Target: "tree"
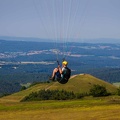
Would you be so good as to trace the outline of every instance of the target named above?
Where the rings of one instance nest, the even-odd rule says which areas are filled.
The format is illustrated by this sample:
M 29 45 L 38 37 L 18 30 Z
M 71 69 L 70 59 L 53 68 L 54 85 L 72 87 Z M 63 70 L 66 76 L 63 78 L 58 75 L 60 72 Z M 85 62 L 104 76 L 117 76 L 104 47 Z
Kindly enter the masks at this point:
M 100 85 L 93 85 L 93 86 L 90 90 L 90 96 L 91 94 L 94 98 L 95 97 L 108 96 L 109 94 L 104 86 Z
M 28 89 L 24 86 L 22 86 L 20 90 L 20 91 Z

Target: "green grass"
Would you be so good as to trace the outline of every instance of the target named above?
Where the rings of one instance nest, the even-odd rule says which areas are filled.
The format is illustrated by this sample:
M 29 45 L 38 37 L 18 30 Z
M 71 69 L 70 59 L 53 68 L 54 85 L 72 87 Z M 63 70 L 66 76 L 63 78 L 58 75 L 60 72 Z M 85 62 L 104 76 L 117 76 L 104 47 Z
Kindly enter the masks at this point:
M 109 92 L 114 92 L 118 89 L 117 88 L 111 84 L 108 83 L 87 74 L 83 74 L 85 75 L 78 75 L 75 77 L 70 79 L 68 83 L 63 85 L 57 82 L 50 83 L 38 84 L 29 88 L 26 90 L 1 98 L 0 99 L 0 120 L 59 120 L 63 119 L 70 120 L 116 120 L 120 119 L 120 96 L 115 96 L 101 97 L 95 98 L 88 96 L 90 97 L 85 97 L 79 100 L 56 101 L 44 101 L 24 102 L 20 102 L 21 99 L 32 92 L 38 91 L 42 89 L 48 89 L 52 90 L 57 89 L 61 90 L 62 89 L 69 91 L 74 91 L 76 94 L 77 92 L 82 93 L 89 92 L 89 89 L 93 86 L 91 85 L 97 84 L 105 86 Z
M 14 103 L 8 102 L 0 103 L 0 111 L 17 111 L 15 110 L 19 111 L 24 110 L 22 111 L 26 110 L 30 110 L 45 109 L 43 110 L 47 109 L 51 109 L 66 108 L 75 108 L 79 106 L 80 107 L 88 107 L 93 106 L 91 107 L 98 105 L 102 105 L 106 104 L 106 101 L 104 100 L 99 99 L 101 100 L 96 99 L 98 100 L 93 99 L 95 100 L 91 99 L 87 100 L 83 99 L 85 100 L 77 100 L 67 101 L 69 100 L 65 101 L 49 101 L 51 100 L 47 101 L 41 101 L 37 102 L 39 101 L 30 102 Z
M 111 84 L 99 79 L 92 76 L 88 74 L 81 74 L 83 75 L 78 75 L 70 79 L 67 84 L 61 84 L 57 82 L 45 83 L 38 84 L 29 88 L 26 90 L 21 91 L 17 93 L 13 94 L 9 96 L 4 97 L 0 100 L 6 101 L 10 100 L 14 102 L 15 100 L 16 102 L 21 100 L 22 99 L 26 96 L 30 94 L 32 92 L 38 91 L 42 89 L 48 90 L 47 89 L 53 90 L 57 89 L 59 90 L 63 90 L 61 89 L 68 91 L 73 91 L 75 93 L 89 93 L 90 88 L 95 84 L 97 84 L 105 86 L 109 93 L 110 92 L 115 92 L 117 91 L 117 87 Z
M 14 102 L 8 101 L 6 102 L 0 101 L 0 120 L 24 120 L 61 120 L 59 119 L 76 120 L 99 120 L 103 119 L 107 120 L 109 119 L 111 120 L 120 119 L 120 97 L 118 96 L 111 96 L 107 97 L 102 97 L 98 98 L 88 97 L 85 98 L 80 100 L 64 101 L 49 101 L 25 102 L 19 103 L 21 102 Z

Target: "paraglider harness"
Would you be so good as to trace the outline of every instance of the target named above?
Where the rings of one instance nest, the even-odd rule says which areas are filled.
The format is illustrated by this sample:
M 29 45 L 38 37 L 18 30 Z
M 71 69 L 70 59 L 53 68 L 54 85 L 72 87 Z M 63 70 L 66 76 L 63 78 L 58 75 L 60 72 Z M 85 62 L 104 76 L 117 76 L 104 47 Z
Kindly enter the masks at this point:
M 59 72 L 55 74 L 57 75 L 57 81 L 62 84 L 63 84 L 67 83 L 71 75 L 71 71 L 68 67 L 64 67 L 64 70 L 62 72 L 62 76 Z M 57 61 L 57 62 L 59 66 L 59 61 Z

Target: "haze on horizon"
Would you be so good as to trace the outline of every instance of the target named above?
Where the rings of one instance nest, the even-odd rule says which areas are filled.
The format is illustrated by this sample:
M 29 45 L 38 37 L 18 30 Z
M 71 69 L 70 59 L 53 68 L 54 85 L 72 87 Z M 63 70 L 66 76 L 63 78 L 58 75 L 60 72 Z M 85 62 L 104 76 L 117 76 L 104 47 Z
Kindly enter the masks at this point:
M 0 36 L 7 36 L 24 37 L 43 38 L 60 40 L 69 39 L 67 40 L 74 39 L 94 39 L 103 38 L 118 39 L 120 42 L 120 9 L 119 4 L 120 6 L 120 1 L 118 0 L 0 0 Z

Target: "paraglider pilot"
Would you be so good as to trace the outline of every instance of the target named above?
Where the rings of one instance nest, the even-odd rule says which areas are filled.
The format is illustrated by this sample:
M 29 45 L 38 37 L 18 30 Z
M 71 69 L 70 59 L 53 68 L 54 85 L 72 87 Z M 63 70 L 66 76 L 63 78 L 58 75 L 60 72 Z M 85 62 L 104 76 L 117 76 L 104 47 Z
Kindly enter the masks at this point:
M 49 79 L 54 81 L 55 79 L 56 78 L 59 83 L 63 84 L 67 83 L 69 79 L 71 74 L 71 70 L 67 67 L 68 63 L 67 61 L 63 61 L 62 64 L 62 69 L 60 66 L 58 61 L 58 67 L 53 70 L 52 77 Z

